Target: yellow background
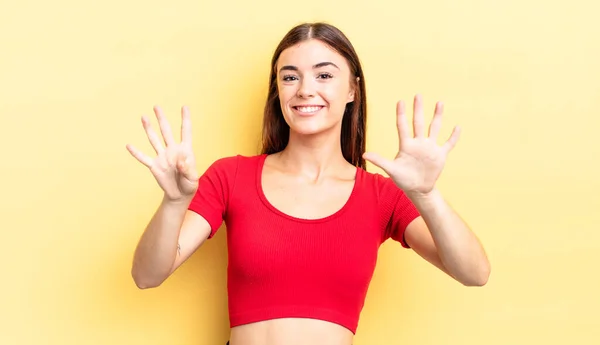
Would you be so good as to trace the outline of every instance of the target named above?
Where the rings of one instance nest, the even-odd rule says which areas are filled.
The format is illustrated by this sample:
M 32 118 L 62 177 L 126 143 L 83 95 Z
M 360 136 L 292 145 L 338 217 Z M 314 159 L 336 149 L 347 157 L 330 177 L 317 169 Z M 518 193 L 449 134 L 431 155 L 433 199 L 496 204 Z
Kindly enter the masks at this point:
M 368 148 L 392 156 L 396 150 L 395 101 L 423 93 L 430 114 L 437 99 L 446 102 L 445 137 L 455 123 L 463 126 L 463 134 L 439 182 L 440 189 L 481 238 L 492 262 L 492 276 L 485 288 L 464 288 L 395 242 L 384 244 L 354 344 L 490 344 L 600 344 L 599 212 L 598 145 L 600 86 L 599 4 L 592 1 L 328 1 L 119 1 L 91 2 L 70 0 L 5 2 L 0 11 L 0 60 L 1 228 L 0 344 L 92 344 L 176 344 L 181 345 L 222 344 L 228 339 L 225 231 L 218 233 L 159 289 L 138 291 L 129 274 L 134 245 L 159 202 L 161 192 L 150 173 L 126 152 L 126 142 L 152 153 L 138 118 L 143 114 L 152 115 L 153 104 L 164 106 L 175 130 L 179 130 L 179 106 L 189 104 L 193 117 L 194 146 L 200 171 L 220 156 L 256 153 L 271 54 L 281 37 L 294 25 L 304 21 L 325 20 L 341 28 L 352 40 L 364 64 L 369 100 Z

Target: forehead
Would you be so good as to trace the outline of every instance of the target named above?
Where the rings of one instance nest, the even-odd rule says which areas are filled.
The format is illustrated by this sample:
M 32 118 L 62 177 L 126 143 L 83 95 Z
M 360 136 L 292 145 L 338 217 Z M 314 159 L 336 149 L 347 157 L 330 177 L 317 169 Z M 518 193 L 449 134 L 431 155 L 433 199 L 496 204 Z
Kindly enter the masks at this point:
M 312 40 L 304 41 L 289 47 L 282 52 L 278 60 L 277 68 L 286 65 L 292 65 L 302 69 L 309 69 L 316 64 L 324 62 L 332 62 L 337 65 L 340 69 L 348 70 L 346 59 L 326 44 L 318 40 Z

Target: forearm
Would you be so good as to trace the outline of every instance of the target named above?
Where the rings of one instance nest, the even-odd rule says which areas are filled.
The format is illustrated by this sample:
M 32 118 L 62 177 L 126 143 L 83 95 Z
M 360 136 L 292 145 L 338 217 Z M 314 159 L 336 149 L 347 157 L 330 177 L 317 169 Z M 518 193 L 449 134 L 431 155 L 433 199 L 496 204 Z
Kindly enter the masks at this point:
M 177 254 L 179 233 L 189 204 L 187 201 L 173 202 L 163 199 L 157 210 L 147 226 L 135 250 L 132 272 L 133 279 L 140 288 L 154 287 L 160 285 L 169 275 Z
M 436 189 L 426 196 L 409 196 L 420 213 L 428 227 L 436 246 L 439 257 L 450 275 L 465 285 L 484 285 L 487 281 L 490 270 L 490 266 L 484 250 L 479 240 L 468 226 L 443 198 L 439 190 Z

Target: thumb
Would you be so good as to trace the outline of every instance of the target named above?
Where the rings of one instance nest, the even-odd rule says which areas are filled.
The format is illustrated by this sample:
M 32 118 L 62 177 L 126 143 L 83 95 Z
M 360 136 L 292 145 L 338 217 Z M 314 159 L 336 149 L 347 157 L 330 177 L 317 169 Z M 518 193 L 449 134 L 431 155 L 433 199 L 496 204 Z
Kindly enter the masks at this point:
M 192 182 L 196 182 L 198 179 L 198 174 L 195 166 L 193 160 L 189 156 L 181 155 L 177 162 L 177 170 L 187 179 Z
M 383 157 L 376 153 L 371 152 L 367 152 L 363 154 L 363 158 L 368 161 L 382 169 L 387 173 L 389 174 L 392 169 L 392 161 L 389 160 Z

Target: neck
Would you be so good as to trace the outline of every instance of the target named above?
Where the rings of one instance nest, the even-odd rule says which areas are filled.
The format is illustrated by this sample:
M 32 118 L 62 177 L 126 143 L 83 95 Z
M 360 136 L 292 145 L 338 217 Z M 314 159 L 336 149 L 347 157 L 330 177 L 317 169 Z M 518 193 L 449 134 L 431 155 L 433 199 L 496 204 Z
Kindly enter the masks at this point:
M 348 167 L 349 163 L 344 159 L 341 146 L 339 133 L 330 133 L 322 135 L 310 136 L 304 136 L 291 132 L 288 144 L 285 149 L 281 152 L 280 157 L 282 162 L 286 167 L 295 172 L 315 178 L 331 172 L 335 172 Z

